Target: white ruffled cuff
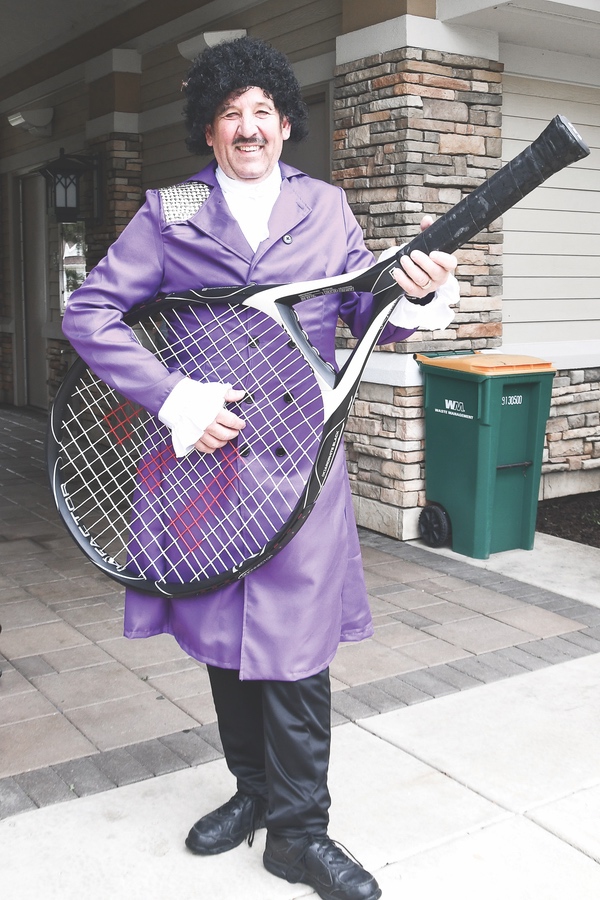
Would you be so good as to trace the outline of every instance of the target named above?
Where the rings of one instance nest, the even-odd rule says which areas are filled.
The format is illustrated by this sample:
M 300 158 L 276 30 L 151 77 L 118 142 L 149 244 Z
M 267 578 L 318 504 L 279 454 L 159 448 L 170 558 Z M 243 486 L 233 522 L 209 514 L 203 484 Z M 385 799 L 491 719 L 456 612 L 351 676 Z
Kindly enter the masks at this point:
M 413 303 L 404 296 L 399 299 L 389 319 L 390 324 L 406 329 L 444 330 L 454 318 L 454 311 L 449 308 L 459 303 L 460 297 L 459 284 L 454 276 L 450 275 L 447 281 L 436 293 L 431 302 L 424 306 Z M 392 246 L 382 251 L 379 257 L 380 262 L 396 254 L 402 247 Z
M 206 429 L 215 419 L 225 404 L 225 396 L 232 385 L 213 382 L 201 383 L 186 377 L 177 383 L 161 407 L 158 413 L 158 419 L 171 430 L 174 451 L 177 457 L 187 456 Z
M 440 287 L 430 302 L 424 306 L 413 303 L 404 296 L 399 299 L 388 321 L 394 326 L 407 329 L 444 330 L 454 318 L 454 312 L 450 307 L 457 304 L 460 299 L 459 285 L 455 277 L 450 275 L 446 283 Z

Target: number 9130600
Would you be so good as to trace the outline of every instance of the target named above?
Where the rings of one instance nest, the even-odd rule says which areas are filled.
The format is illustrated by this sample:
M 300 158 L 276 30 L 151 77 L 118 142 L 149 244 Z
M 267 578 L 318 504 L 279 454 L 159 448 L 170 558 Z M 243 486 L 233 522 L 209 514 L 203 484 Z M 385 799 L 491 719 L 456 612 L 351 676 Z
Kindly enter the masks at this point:
M 502 398 L 502 406 L 513 406 L 522 405 L 523 400 L 523 396 L 519 394 L 513 395 L 504 395 Z

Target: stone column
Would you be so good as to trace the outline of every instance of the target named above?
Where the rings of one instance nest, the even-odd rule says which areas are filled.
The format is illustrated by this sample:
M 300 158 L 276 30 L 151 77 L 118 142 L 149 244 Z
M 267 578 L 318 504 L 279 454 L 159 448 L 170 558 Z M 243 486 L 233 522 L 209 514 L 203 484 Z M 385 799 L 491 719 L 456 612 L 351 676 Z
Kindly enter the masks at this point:
M 405 47 L 340 65 L 335 72 L 333 181 L 343 187 L 373 252 L 405 242 L 418 232 L 420 220 L 427 212 L 435 217 L 447 210 L 501 165 L 502 65 L 494 61 L 411 47 Z M 404 539 L 416 537 L 419 508 L 425 503 L 424 458 L 424 425 L 419 377 L 403 377 L 413 363 L 405 357 L 415 352 L 468 350 L 497 347 L 501 338 L 502 239 L 501 222 L 497 222 L 458 252 L 461 299 L 454 322 L 443 332 L 417 331 L 408 341 L 382 350 L 386 382 L 364 381 L 345 438 L 359 524 Z M 339 328 L 339 348 L 350 348 L 354 342 L 346 328 Z

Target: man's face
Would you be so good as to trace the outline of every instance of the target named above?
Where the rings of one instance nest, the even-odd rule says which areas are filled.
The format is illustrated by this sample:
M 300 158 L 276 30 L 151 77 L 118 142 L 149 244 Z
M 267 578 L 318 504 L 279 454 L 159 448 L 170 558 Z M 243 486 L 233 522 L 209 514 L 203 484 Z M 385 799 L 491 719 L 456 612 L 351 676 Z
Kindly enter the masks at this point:
M 230 178 L 248 183 L 258 183 L 265 180 L 273 170 L 280 157 L 284 141 L 289 138 L 291 127 L 287 119 L 281 117 L 272 100 L 259 87 L 251 87 L 239 95 L 230 95 L 217 110 L 213 122 L 206 129 L 206 141 L 213 151 L 220 168 Z

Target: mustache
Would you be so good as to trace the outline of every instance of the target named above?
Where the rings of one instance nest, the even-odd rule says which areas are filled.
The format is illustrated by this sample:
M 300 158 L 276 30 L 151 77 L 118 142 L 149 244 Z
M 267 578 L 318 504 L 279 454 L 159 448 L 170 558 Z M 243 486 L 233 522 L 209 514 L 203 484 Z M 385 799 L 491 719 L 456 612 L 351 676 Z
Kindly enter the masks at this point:
M 255 138 L 246 138 L 241 137 L 234 139 L 233 146 L 242 145 L 252 145 L 265 146 L 267 142 L 263 139 Z

